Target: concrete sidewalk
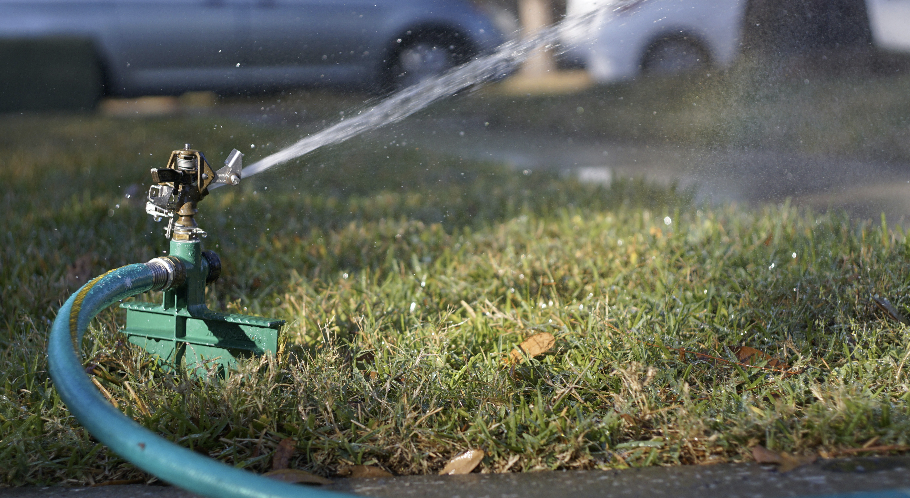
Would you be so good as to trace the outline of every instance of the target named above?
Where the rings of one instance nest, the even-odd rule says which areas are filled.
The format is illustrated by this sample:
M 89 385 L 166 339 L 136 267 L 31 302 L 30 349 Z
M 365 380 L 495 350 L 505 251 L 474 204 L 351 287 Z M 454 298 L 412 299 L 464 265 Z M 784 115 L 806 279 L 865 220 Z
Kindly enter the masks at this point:
M 576 498 L 611 497 L 658 497 L 701 498 L 717 496 L 728 498 L 771 498 L 843 495 L 860 492 L 878 492 L 875 498 L 894 497 L 910 498 L 910 456 L 899 457 L 838 459 L 822 461 L 784 473 L 756 464 L 722 464 L 707 466 L 632 469 L 617 471 L 563 471 L 514 474 L 472 474 L 460 476 L 421 476 L 369 479 L 339 479 L 333 484 L 319 489 L 377 497 L 538 498 L 558 496 Z M 14 488 L 0 489 L 0 498 L 188 498 L 195 496 L 172 487 L 132 485 L 82 488 Z

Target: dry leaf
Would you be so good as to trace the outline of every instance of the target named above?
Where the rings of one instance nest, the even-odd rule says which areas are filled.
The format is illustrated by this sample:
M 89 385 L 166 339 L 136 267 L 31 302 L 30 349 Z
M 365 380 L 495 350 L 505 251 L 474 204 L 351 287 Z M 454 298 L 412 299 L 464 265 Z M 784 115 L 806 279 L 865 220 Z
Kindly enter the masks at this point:
M 272 470 L 274 471 L 286 469 L 289 467 L 290 460 L 294 453 L 296 446 L 296 442 L 291 438 L 286 438 L 280 442 L 273 456 L 272 465 Z
M 392 477 L 392 474 L 379 467 L 362 465 L 343 465 L 338 468 L 337 475 L 342 477 L 359 478 L 377 478 Z
M 446 465 L 439 473 L 439 475 L 454 475 L 467 474 L 473 471 L 481 461 L 485 455 L 484 451 L 480 449 L 472 449 L 458 455 L 450 460 Z
M 910 325 L 910 321 L 886 299 L 875 295 L 873 297 L 873 301 L 880 309 L 884 311 L 894 319 L 906 325 Z
M 778 468 L 779 472 L 788 472 L 802 466 L 814 463 L 817 459 L 817 455 L 799 456 L 795 456 L 784 453 L 783 456 L 785 461 Z
M 762 446 L 755 446 L 750 449 L 754 459 L 761 464 L 779 464 L 783 461 L 783 457 L 776 452 L 767 449 Z
M 534 357 L 546 352 L 552 348 L 555 344 L 555 337 L 548 333 L 540 333 L 529 338 L 519 345 L 521 351 L 513 350 L 510 355 L 510 359 L 512 363 L 520 362 L 524 357 L 523 353 L 529 357 Z
M 643 421 L 629 414 L 621 413 L 619 415 L 622 420 L 628 424 L 634 426 L 638 425 L 642 425 Z
M 751 448 L 753 456 L 758 463 L 763 464 L 773 464 L 778 465 L 778 471 L 783 473 L 791 471 L 799 467 L 815 462 L 818 457 L 814 455 L 804 456 L 795 456 L 784 453 L 780 453 L 769 450 L 761 446 L 755 446 Z
M 273 470 L 262 475 L 264 476 L 279 481 L 295 484 L 313 484 L 326 485 L 334 483 L 329 479 L 301 470 L 284 468 L 286 469 Z
M 733 351 L 739 361 L 748 365 L 757 365 L 766 362 L 766 366 L 779 369 L 786 369 L 790 367 L 787 364 L 779 360 L 773 358 L 767 354 L 757 349 L 746 346 L 733 348 Z
M 460 303 L 472 319 L 476 319 L 477 317 L 476 313 L 472 307 L 466 302 L 462 299 Z

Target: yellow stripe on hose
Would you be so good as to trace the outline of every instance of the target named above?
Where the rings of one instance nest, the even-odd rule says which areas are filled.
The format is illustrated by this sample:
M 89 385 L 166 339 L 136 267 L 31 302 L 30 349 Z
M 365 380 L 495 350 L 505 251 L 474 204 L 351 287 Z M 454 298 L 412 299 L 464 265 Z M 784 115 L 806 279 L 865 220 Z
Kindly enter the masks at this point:
M 71 338 L 75 347 L 77 346 L 75 343 L 77 339 L 78 335 L 77 327 L 78 323 L 78 318 L 84 299 L 92 288 L 102 279 L 117 269 L 111 270 L 93 279 L 89 282 L 78 292 L 71 308 L 71 312 L 69 318 Z

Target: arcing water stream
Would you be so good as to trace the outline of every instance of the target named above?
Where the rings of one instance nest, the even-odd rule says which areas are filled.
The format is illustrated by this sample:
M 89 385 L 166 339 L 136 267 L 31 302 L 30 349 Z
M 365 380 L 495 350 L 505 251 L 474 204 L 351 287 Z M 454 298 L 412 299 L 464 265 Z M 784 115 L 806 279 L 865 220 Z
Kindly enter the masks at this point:
M 453 69 L 443 75 L 423 81 L 413 86 L 404 89 L 371 108 L 361 112 L 349 119 L 345 119 L 318 133 L 306 137 L 286 148 L 264 158 L 242 170 L 243 178 L 257 174 L 274 166 L 304 155 L 321 147 L 342 142 L 369 130 L 397 122 L 438 100 L 449 96 L 467 87 L 487 82 L 510 74 L 539 47 L 556 45 L 572 29 L 584 29 L 595 17 L 595 12 L 569 17 L 558 23 L 540 31 L 533 36 L 505 43 L 494 53 Z

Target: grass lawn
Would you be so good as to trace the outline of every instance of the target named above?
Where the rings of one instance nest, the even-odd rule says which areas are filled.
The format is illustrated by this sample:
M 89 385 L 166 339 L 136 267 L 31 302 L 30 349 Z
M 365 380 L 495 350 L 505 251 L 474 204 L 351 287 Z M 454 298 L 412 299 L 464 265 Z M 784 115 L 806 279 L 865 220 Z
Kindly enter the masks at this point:
M 908 327 L 885 309 L 889 300 L 898 314 L 908 312 L 909 247 L 905 232 L 877 224 L 855 224 L 840 215 L 800 212 L 785 205 L 753 211 L 693 204 L 687 194 L 626 180 L 604 188 L 542 173 L 527 174 L 403 147 L 374 148 L 355 143 L 311 155 L 296 168 L 282 168 L 214 193 L 201 204 L 200 226 L 210 233 L 205 246 L 220 253 L 226 273 L 208 292 L 209 307 L 284 319 L 286 343 L 277 363 L 251 361 L 227 379 L 196 380 L 159 372 L 146 354 L 122 342 L 123 313 L 115 308 L 99 315 L 84 346 L 86 363 L 120 408 L 157 433 L 233 465 L 257 472 L 269 471 L 277 444 L 290 437 L 297 442 L 290 466 L 330 476 L 346 464 L 375 465 L 398 474 L 434 473 L 456 454 L 472 447 L 485 450 L 481 472 L 687 464 L 750 460 L 753 445 L 791 453 L 827 456 L 908 450 L 910 378 Z M 248 127 L 213 117 L 123 119 L 77 115 L 0 117 L 2 187 L 0 376 L 0 485 L 81 484 L 142 477 L 141 473 L 94 442 L 63 407 L 47 375 L 46 334 L 60 304 L 87 279 L 121 265 L 149 260 L 166 249 L 167 241 L 142 207 L 150 168 L 163 166 L 170 151 L 190 141 L 218 165 L 239 140 L 275 150 L 289 132 L 268 126 Z M 519 343 L 543 333 L 553 336 L 553 347 L 534 357 L 519 353 Z M 509 103 L 481 95 L 489 109 Z M 598 90 L 602 99 L 631 89 Z

